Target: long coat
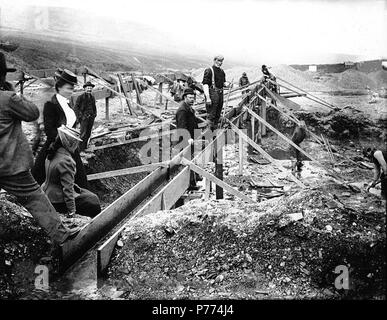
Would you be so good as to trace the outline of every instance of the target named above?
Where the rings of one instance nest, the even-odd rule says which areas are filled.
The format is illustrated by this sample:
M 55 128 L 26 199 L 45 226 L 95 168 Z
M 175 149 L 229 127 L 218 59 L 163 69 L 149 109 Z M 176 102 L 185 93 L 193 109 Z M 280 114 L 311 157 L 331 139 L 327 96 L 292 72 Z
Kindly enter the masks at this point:
M 50 144 L 54 142 L 56 138 L 58 133 L 57 129 L 62 125 L 67 123 L 66 116 L 62 108 L 55 95 L 50 99 L 52 100 L 46 102 L 43 109 L 44 128 L 47 138 L 47 139 L 43 146 L 36 158 L 32 173 L 37 182 L 41 185 L 45 180 L 45 160 L 47 156 L 47 152 Z M 79 150 L 76 150 L 73 155 L 76 165 L 76 172 L 75 181 L 80 187 L 88 189 L 86 172 L 79 154 Z M 77 125 L 78 121 L 74 124 L 74 128 Z
M 37 119 L 39 115 L 39 111 L 35 104 L 27 100 L 22 96 L 18 96 L 12 91 L 0 91 L 0 176 L 8 176 L 17 174 L 28 170 L 32 167 L 33 159 L 32 152 L 28 142 L 22 130 L 21 121 L 33 121 Z

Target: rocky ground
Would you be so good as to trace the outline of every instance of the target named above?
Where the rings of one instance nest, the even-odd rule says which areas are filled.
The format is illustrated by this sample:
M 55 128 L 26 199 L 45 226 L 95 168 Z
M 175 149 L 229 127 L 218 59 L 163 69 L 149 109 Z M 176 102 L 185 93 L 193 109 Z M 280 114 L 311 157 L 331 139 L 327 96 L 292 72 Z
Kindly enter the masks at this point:
M 319 160 L 320 164 L 307 163 L 299 177 L 309 187 L 302 191 L 284 175 L 263 162 L 259 155 L 245 150 L 244 172 L 239 176 L 237 147 L 228 149 L 225 155 L 225 181 L 252 197 L 256 194 L 257 204 L 247 205 L 225 193 L 225 201 L 192 201 L 175 210 L 154 213 L 133 222 L 128 227 L 115 251 L 109 270 L 109 276 L 104 287 L 82 296 L 58 290 L 49 294 L 37 294 L 36 298 L 67 299 L 117 299 L 185 298 L 254 299 L 278 298 L 385 299 L 385 212 L 379 199 L 380 189 L 371 189 L 371 193 L 366 193 L 363 185 L 372 179 L 372 166 L 362 156 L 361 147 L 371 144 L 383 147 L 385 143 L 385 99 L 369 105 L 365 96 L 338 97 L 325 95 L 324 99 L 339 106 L 340 111 L 334 111 L 312 104 L 303 104 L 297 115 L 318 133 L 328 136 L 334 150 L 335 161 L 331 164 L 329 154 L 310 139 L 302 144 L 304 149 Z M 49 262 L 51 245 L 44 233 L 24 209 L 10 195 L 0 194 L 0 297 L 6 299 L 32 298 L 35 265 Z M 88 158 L 88 174 L 139 165 L 135 152 L 136 148 L 118 148 L 96 152 Z M 146 175 L 138 174 L 133 176 L 111 178 L 92 183 L 92 187 L 106 206 Z M 98 102 L 98 115 L 95 128 L 107 128 L 118 125 L 138 125 L 147 119 L 134 119 L 122 110 L 118 97 L 111 100 L 111 120 L 104 120 L 104 102 Z M 288 145 L 276 136 L 270 135 L 263 140 L 263 148 L 290 170 Z M 339 290 L 334 287 L 335 268 L 340 265 L 348 266 L 350 290 Z M 272 183 L 283 187 L 280 192 L 253 187 L 252 182 L 267 185 Z M 74 221 L 65 221 L 69 224 L 81 224 L 87 222 L 79 217 Z M 32 137 L 34 131 L 24 123 L 24 130 Z M 151 106 L 154 96 L 145 94 Z M 156 106 L 155 110 L 161 113 L 165 105 Z M 283 125 L 283 133 L 290 134 L 286 129 Z

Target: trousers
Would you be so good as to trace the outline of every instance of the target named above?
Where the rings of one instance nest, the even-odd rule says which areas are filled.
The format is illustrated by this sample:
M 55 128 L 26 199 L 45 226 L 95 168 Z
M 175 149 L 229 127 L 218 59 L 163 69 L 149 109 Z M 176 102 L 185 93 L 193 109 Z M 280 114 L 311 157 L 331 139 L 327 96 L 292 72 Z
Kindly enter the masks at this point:
M 210 88 L 209 91 L 210 98 L 212 102 L 210 106 L 206 106 L 207 112 L 207 118 L 208 120 L 216 125 L 218 123 L 221 113 L 223 106 L 223 90 L 219 91 L 212 88 Z
M 92 217 L 92 218 L 99 214 L 101 211 L 100 203 L 97 195 L 86 189 L 80 187 L 80 195 L 75 198 L 76 214 L 81 215 Z M 63 213 L 69 212 L 65 203 L 53 203 L 53 205 L 58 212 Z
M 16 196 L 20 204 L 26 208 L 37 221 L 40 226 L 45 230 L 54 243 L 61 244 L 69 235 L 69 231 L 63 224 L 59 215 L 29 171 L 25 171 L 15 175 L 5 176 L 0 176 L 0 188 L 2 188 L 12 195 Z
M 88 141 L 91 135 L 91 133 L 93 126 L 95 117 L 93 116 L 89 116 L 91 117 L 84 117 L 80 122 L 80 137 L 82 140 L 79 147 L 81 152 L 87 148 Z

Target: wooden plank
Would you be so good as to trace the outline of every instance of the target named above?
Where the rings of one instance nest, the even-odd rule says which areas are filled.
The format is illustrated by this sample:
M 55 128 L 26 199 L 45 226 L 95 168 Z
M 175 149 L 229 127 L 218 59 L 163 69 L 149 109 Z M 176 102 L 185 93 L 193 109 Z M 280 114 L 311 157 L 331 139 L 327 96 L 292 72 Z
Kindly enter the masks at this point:
M 312 156 L 307 153 L 297 145 L 291 140 L 284 135 L 275 128 L 272 126 L 262 118 L 259 116 L 253 111 L 247 108 L 246 107 L 247 112 L 249 112 L 251 116 L 255 117 L 255 118 L 263 124 L 265 125 L 279 136 L 292 146 L 298 150 L 303 154 L 309 158 L 317 163 L 320 163 L 312 157 Z
M 243 140 L 242 136 L 239 136 L 239 174 L 242 175 L 243 175 L 243 155 L 244 151 L 243 148 L 244 148 L 243 144 Z
M 107 178 L 114 177 L 131 174 L 149 171 L 153 171 L 159 167 L 168 167 L 169 163 L 170 162 L 162 162 L 160 163 L 155 163 L 139 166 L 116 170 L 98 173 L 87 175 L 87 180 L 89 181 Z
M 154 196 L 141 207 L 141 209 L 127 219 L 127 221 L 111 236 L 97 249 L 97 275 L 103 275 L 110 261 L 110 259 L 117 241 L 120 235 L 126 227 L 127 223 L 135 218 L 143 216 L 147 214 L 161 210 L 169 210 L 185 192 L 189 186 L 190 170 L 186 167 L 179 173 L 165 186 Z
M 283 104 L 284 103 L 280 100 L 276 100 L 278 104 L 283 106 L 284 110 L 286 110 L 290 113 L 288 114 L 286 113 L 277 106 L 271 103 L 270 102 L 270 106 L 277 110 L 279 112 L 287 118 L 292 121 L 299 126 L 300 122 L 295 116 L 290 109 L 287 109 L 287 106 Z M 318 136 L 309 130 L 307 129 L 308 132 L 315 140 L 317 142 L 321 145 L 325 145 L 323 143 Z M 265 87 L 268 93 L 275 99 L 274 93 L 273 93 L 268 89 Z
M 266 99 L 264 99 L 262 100 L 261 109 L 261 114 L 263 119 L 266 120 L 266 114 L 267 108 L 266 103 Z M 266 135 L 266 127 L 263 122 L 262 124 L 261 122 L 261 135 L 264 136 Z
M 211 182 L 208 178 L 204 178 L 205 182 L 205 199 L 206 201 L 210 199 L 211 186 Z
M 156 94 L 159 94 L 167 100 L 171 102 L 178 107 L 181 105 L 175 101 L 170 97 L 166 95 L 158 90 L 151 86 L 148 86 L 149 90 L 150 88 L 151 90 L 156 92 Z
M 109 98 L 107 98 L 109 97 L 105 98 L 105 119 L 108 120 L 109 120 Z
M 274 165 L 281 171 L 288 174 L 294 182 L 302 188 L 305 188 L 305 185 L 295 177 L 289 172 L 279 163 L 273 158 L 257 144 L 251 139 L 247 136 L 236 126 L 230 121 L 229 120 L 227 121 L 231 124 L 231 128 L 237 133 L 243 137 L 246 142 L 247 142 L 254 148 L 259 152 L 260 152 L 262 156 L 272 163 Z
M 209 179 L 210 180 L 228 192 L 237 197 L 249 203 L 253 203 L 252 199 L 236 190 L 226 183 L 213 175 L 207 172 L 190 161 L 184 158 L 182 160 L 182 164 L 189 166 L 191 170 L 195 171 L 197 173 L 205 178 Z
M 139 105 L 143 105 L 141 98 L 139 89 L 138 84 L 138 83 L 135 78 L 133 74 L 131 74 L 132 81 L 134 86 L 134 88 L 136 92 L 137 102 Z
M 145 141 L 149 139 L 160 137 L 165 135 L 172 134 L 173 130 L 169 130 L 171 131 L 164 131 L 161 133 L 157 133 L 152 135 L 141 137 L 136 138 L 121 142 L 114 143 L 106 145 L 98 146 L 94 146 L 91 148 L 88 149 L 91 151 L 100 150 L 102 149 L 119 146 L 136 142 Z
M 142 180 L 132 188 L 116 200 L 95 217 L 86 225 L 81 230 L 77 236 L 72 240 L 66 242 L 60 246 L 62 261 L 65 268 L 69 266 L 84 254 L 88 250 L 107 234 L 121 221 L 145 198 L 155 189 L 153 188 L 162 181 L 166 179 L 169 169 L 160 167 Z
M 122 80 L 122 76 L 119 72 L 117 75 L 119 80 L 119 88 L 122 87 L 124 96 L 125 96 L 127 105 L 130 113 L 131 115 L 134 114 L 137 116 L 137 114 L 132 107 L 131 103 L 131 99 L 129 98 L 127 93 L 123 85 L 124 85 L 123 78 Z

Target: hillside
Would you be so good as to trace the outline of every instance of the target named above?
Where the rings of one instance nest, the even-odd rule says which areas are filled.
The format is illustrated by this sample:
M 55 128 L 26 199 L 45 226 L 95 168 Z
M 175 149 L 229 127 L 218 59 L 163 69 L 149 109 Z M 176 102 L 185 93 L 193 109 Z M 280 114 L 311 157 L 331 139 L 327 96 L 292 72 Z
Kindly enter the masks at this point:
M 118 43 L 111 47 L 105 46 L 90 42 L 86 43 L 79 41 L 72 41 L 65 38 L 43 36 L 24 32 L 4 31 L 2 34 L 1 40 L 20 44 L 18 49 L 10 53 L 6 53 L 8 64 L 14 64 L 16 68 L 29 69 L 45 69 L 61 67 L 65 67 L 71 69 L 86 65 L 98 71 L 129 71 L 133 70 L 158 72 L 168 69 L 183 70 L 191 68 L 197 68 L 203 65 L 203 61 L 197 60 L 192 58 L 190 59 L 177 55 L 169 54 L 166 56 L 125 49 L 119 49 Z

